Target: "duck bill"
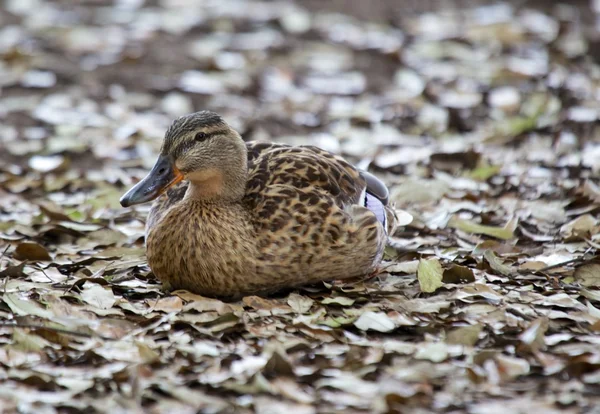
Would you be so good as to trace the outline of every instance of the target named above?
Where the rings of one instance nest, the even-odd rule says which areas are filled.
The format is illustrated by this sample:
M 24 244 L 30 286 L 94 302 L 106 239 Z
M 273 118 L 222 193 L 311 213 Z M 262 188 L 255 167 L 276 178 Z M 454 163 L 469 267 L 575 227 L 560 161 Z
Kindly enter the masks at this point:
M 120 198 L 120 203 L 123 207 L 127 207 L 152 201 L 162 194 L 170 187 L 183 180 L 183 175 L 171 161 L 168 157 L 161 155 L 158 159 L 154 166 L 147 176 L 133 187 L 125 194 Z

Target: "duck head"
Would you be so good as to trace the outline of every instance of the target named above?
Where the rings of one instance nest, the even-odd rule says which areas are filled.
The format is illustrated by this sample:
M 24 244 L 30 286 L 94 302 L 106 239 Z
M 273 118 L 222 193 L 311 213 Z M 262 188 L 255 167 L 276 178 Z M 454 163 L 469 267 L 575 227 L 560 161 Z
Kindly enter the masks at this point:
M 158 159 L 148 175 L 121 197 L 120 202 L 123 208 L 151 201 L 163 194 L 167 189 L 183 180 L 191 182 L 186 196 L 202 200 L 236 201 L 244 196 L 247 171 L 247 151 L 246 146 L 239 134 L 226 123 L 218 114 L 208 111 L 201 111 L 176 119 L 166 132 Z

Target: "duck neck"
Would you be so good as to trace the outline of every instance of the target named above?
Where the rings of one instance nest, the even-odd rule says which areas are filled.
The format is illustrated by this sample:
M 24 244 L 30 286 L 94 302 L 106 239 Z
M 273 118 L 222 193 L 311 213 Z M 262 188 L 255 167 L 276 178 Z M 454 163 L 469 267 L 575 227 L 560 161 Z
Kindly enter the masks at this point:
M 238 202 L 244 197 L 247 177 L 247 171 L 241 168 L 233 172 L 232 170 L 224 171 L 217 169 L 206 170 L 194 172 L 188 175 L 188 179 L 190 184 L 186 193 L 185 198 L 189 200 L 211 203 L 221 202 L 222 203 L 234 203 Z

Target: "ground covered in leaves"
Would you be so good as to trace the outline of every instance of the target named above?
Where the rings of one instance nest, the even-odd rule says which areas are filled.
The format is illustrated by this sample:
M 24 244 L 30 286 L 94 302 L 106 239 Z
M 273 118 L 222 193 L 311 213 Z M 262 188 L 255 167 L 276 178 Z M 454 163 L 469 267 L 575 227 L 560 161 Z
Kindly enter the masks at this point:
M 368 20 L 353 8 L 365 10 L 363 2 L 321 2 L 165 1 L 83 1 L 6 0 L 0 10 L 0 262 L 0 411 L 6 412 L 351 413 L 510 413 L 599 412 L 600 376 L 600 264 L 593 261 L 600 242 L 598 172 L 600 168 L 598 31 L 592 26 L 599 10 L 558 3 L 544 9 L 500 3 L 472 4 L 465 9 L 397 10 L 401 2 L 369 2 Z M 342 155 L 386 180 L 405 224 L 393 237 L 382 274 L 368 280 L 313 286 L 269 298 L 249 297 L 235 304 L 178 291 L 165 295 L 144 261 L 143 232 L 147 207 L 122 209 L 117 198 L 152 166 L 165 129 L 174 117 L 202 108 L 218 111 L 248 139 L 317 145 Z

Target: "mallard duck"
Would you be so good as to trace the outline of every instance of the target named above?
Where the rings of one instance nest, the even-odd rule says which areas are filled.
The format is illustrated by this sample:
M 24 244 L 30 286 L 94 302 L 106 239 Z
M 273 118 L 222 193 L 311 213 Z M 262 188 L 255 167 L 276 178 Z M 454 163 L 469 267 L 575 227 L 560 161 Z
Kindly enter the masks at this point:
M 216 113 L 202 111 L 176 119 L 166 132 L 158 160 L 147 176 L 127 192 L 120 200 L 122 206 L 126 207 L 155 200 L 146 223 L 146 247 L 149 266 L 167 290 L 185 289 L 204 296 L 234 298 L 252 294 L 265 294 L 284 288 L 322 281 L 366 276 L 374 272 L 380 263 L 387 239 L 395 224 L 393 211 L 388 205 L 388 188 L 372 174 L 359 170 L 340 157 L 313 146 L 294 146 L 272 143 L 247 142 Z

